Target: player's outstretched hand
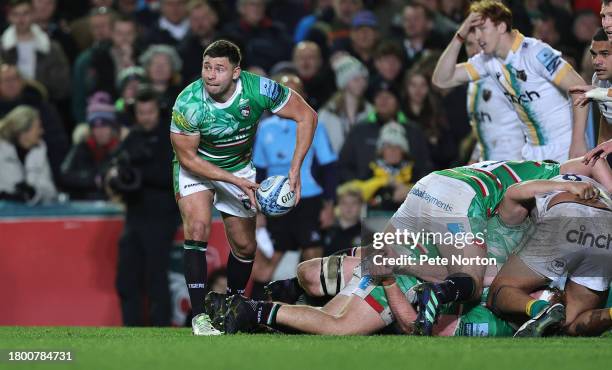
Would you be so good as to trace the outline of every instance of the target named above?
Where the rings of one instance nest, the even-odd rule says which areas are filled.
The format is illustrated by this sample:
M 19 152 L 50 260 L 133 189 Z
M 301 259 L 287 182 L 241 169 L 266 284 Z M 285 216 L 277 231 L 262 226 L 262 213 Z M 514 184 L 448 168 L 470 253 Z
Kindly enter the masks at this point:
M 589 103 L 589 99 L 586 95 L 587 92 L 595 88 L 595 86 L 589 85 L 578 85 L 570 88 L 569 92 L 572 96 L 573 101 L 575 106 L 583 107 Z
M 297 170 L 293 169 L 290 170 L 288 175 L 290 186 L 291 192 L 292 190 L 295 194 L 295 205 L 296 207 L 301 198 L 301 188 L 300 169 L 298 168 Z
M 257 204 L 255 196 L 255 191 L 258 189 L 259 185 L 246 179 L 237 177 L 235 184 L 237 186 L 248 196 L 251 203 L 253 207 L 257 208 Z
M 583 182 L 566 182 L 566 190 L 577 196 L 579 198 L 585 200 L 589 200 L 597 197 L 599 193 L 598 189 L 594 187 L 591 183 Z
M 585 154 L 583 160 L 584 164 L 589 164 L 594 165 L 597 160 L 606 158 L 608 154 L 612 153 L 612 139 L 607 141 L 600 144 Z
M 484 23 L 484 19 L 482 17 L 479 13 L 470 13 L 461 25 L 457 32 L 459 36 L 465 39 L 472 28 L 476 27 Z

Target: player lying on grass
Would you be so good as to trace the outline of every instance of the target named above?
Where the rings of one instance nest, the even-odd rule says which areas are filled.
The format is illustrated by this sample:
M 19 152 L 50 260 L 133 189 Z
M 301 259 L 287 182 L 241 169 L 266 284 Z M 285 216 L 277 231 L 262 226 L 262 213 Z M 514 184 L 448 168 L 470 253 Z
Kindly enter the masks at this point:
M 426 227 L 423 223 L 415 225 L 409 221 L 420 216 L 420 221 L 427 220 L 432 221 L 436 217 L 453 216 L 463 222 L 463 230 L 469 230 L 471 220 L 465 216 L 480 216 L 480 222 L 490 215 L 497 205 L 505 188 L 522 178 L 549 178 L 558 174 L 560 166 L 555 164 L 529 161 L 521 162 L 505 162 L 485 162 L 470 166 L 437 172 L 429 175 L 416 184 L 417 192 L 411 192 L 390 223 L 386 231 L 392 231 L 396 229 L 419 230 Z M 441 306 L 447 303 L 481 297 L 483 280 L 486 265 L 470 266 L 474 271 L 478 269 L 479 277 L 478 281 L 466 273 L 451 275 L 438 284 L 420 284 L 428 289 L 425 293 L 420 289 L 421 296 L 418 301 L 420 319 L 417 318 L 417 333 L 423 333 L 423 326 L 427 329 L 426 334 L 431 334 Z M 411 266 L 401 272 L 408 275 L 421 277 L 428 281 L 439 282 L 451 269 L 442 267 L 442 273 L 439 268 Z M 327 280 L 330 276 L 346 277 L 346 272 L 357 263 L 353 259 L 345 259 L 344 270 L 340 264 L 334 264 L 339 267 L 337 274 L 329 273 L 325 276 L 325 270 L 330 267 L 328 263 L 322 263 L 325 281 L 320 290 L 324 292 L 329 287 L 333 287 L 334 283 Z M 602 163 L 591 168 L 583 165 L 579 159 L 563 164 L 563 170 L 581 170 L 589 173 L 594 170 L 600 171 Z M 275 317 L 275 311 L 270 312 L 274 306 L 261 302 L 258 307 L 260 321 L 265 317 Z M 450 204 L 443 208 L 447 213 L 436 211 L 430 202 L 420 202 L 425 198 L 422 194 L 428 194 L 428 199 L 436 199 L 437 203 Z M 466 198 L 459 195 L 461 188 L 467 193 L 471 191 L 472 196 L 467 199 L 473 206 L 466 210 L 466 199 L 459 199 L 465 204 L 456 204 L 453 198 Z M 487 253 L 486 249 L 471 247 L 473 254 Z M 476 196 L 474 188 L 487 192 L 487 196 Z M 331 307 L 336 307 L 338 302 L 345 303 L 341 298 L 331 301 Z M 612 180 L 608 177 L 607 183 L 612 185 Z M 342 285 L 336 279 L 335 286 Z M 476 289 L 479 295 L 474 297 Z M 461 254 L 470 247 L 465 247 Z M 445 248 L 449 251 L 455 248 Z M 479 289 L 474 287 L 479 283 Z M 226 328 L 230 333 L 232 328 Z M 314 322 L 318 326 L 316 318 Z
M 599 184 L 586 176 L 564 175 L 545 181 L 530 181 L 509 187 L 499 209 L 500 218 L 507 224 L 521 223 L 530 214 L 536 226 L 534 232 L 526 239 L 517 255 L 511 256 L 493 282 L 488 300 L 489 307 L 496 312 L 507 315 L 526 315 L 531 318 L 517 331 L 516 336 L 542 336 L 558 333 L 573 335 L 598 335 L 612 326 L 612 309 L 603 309 L 612 276 L 612 203 L 609 193 Z M 550 282 L 558 281 L 567 278 L 564 303 L 550 304 L 544 301 L 531 299 L 529 293 Z
M 581 158 L 565 162 L 562 166 L 550 163 L 527 161 L 515 161 L 483 162 L 473 165 L 435 172 L 425 177 L 416 184 L 394 216 L 385 231 L 393 233 L 396 229 L 419 230 L 442 232 L 456 226 L 462 231 L 475 233 L 483 229 L 483 221 L 494 212 L 506 188 L 520 180 L 552 178 L 560 173 L 573 172 L 597 177 L 607 188 L 612 189 L 612 177 L 605 162 L 600 161 L 591 167 L 582 163 Z M 448 266 L 448 275 L 441 279 L 430 276 L 437 273 L 432 266 L 407 266 L 400 272 L 413 276 L 417 276 L 432 283 L 421 284 L 417 290 L 418 302 L 417 333 L 430 335 L 439 312 L 438 306 L 451 302 L 476 301 L 481 297 L 486 268 L 483 264 Z M 353 269 L 358 263 L 358 259 L 337 256 L 306 262 L 298 268 L 298 280 L 275 284 L 289 288 L 300 294 L 297 282 L 312 296 L 332 295 L 342 289 L 344 282 L 349 281 Z M 440 255 L 449 259 L 454 255 L 465 257 L 486 257 L 487 249 L 476 246 L 468 246 L 459 250 L 452 245 L 440 247 Z M 449 219 L 454 222 L 440 225 L 431 225 Z
M 408 302 L 415 303 L 415 287 L 424 281 L 409 275 L 394 275 L 395 285 L 383 286 L 388 280 L 381 281 L 369 275 L 361 276 L 361 266 L 357 266 L 349 284 L 322 308 L 300 305 L 288 305 L 269 302 L 253 301 L 237 295 L 230 299 L 225 317 L 225 333 L 248 332 L 258 330 L 261 324 L 277 329 L 289 328 L 303 333 L 340 335 L 357 334 L 374 334 L 395 322 L 395 312 L 389 303 L 387 289 L 400 301 L 395 307 L 410 306 L 410 312 L 401 315 L 403 320 L 395 330 L 400 332 L 414 333 L 412 321 L 416 318 L 416 312 Z M 513 334 L 514 330 L 509 324 L 495 316 L 481 302 L 486 301 L 486 294 L 477 302 L 464 305 L 457 304 L 441 305 L 442 316 L 433 329 L 435 335 L 497 336 L 508 336 Z M 501 265 L 520 240 L 524 227 L 507 228 L 500 224 L 497 218 L 492 218 L 486 226 L 492 230 L 487 241 L 491 250 L 497 251 L 495 257 Z M 438 257 L 437 248 L 431 244 L 414 249 L 399 247 L 417 257 L 424 253 L 430 258 Z M 443 265 L 429 271 L 429 279 L 439 281 L 447 275 L 447 270 Z M 353 264 L 359 258 L 353 257 L 348 260 Z

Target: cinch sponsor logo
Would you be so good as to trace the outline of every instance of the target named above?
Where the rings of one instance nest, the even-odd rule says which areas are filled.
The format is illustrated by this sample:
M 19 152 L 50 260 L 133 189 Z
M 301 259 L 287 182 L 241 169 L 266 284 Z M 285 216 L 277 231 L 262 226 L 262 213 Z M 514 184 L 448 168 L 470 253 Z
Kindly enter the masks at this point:
M 587 232 L 586 227 L 582 224 L 578 230 L 569 230 L 566 235 L 566 240 L 571 243 L 589 247 L 593 248 L 594 247 L 602 249 L 604 248 L 609 250 L 612 243 L 612 234 L 595 234 Z
M 433 204 L 438 207 L 445 210 L 446 211 L 452 212 L 453 211 L 453 207 L 449 204 L 441 201 L 431 195 L 424 190 L 419 189 L 415 187 L 413 187 L 410 192 L 409 194 L 419 197 L 423 199 L 427 202 Z
M 188 184 L 184 185 L 184 189 L 185 189 L 196 186 L 203 185 L 205 184 L 201 183 L 191 183 L 193 184 Z
M 479 123 L 491 123 L 492 119 L 489 113 L 484 112 L 480 111 L 476 111 L 472 113 L 471 112 L 470 117 L 473 121 L 474 120 Z
M 540 94 L 538 92 L 534 91 L 525 91 L 527 92 L 521 94 L 518 96 L 513 95 L 508 93 L 509 92 L 504 92 L 504 94 L 508 100 L 512 103 L 517 104 L 522 104 L 535 101 L 536 100 L 540 98 Z

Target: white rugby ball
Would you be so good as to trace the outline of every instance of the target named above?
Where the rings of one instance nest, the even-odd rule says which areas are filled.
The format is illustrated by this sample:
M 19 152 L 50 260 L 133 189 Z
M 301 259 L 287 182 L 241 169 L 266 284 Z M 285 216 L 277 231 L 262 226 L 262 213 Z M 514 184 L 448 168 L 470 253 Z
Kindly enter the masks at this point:
M 256 192 L 256 199 L 260 210 L 264 215 L 274 217 L 283 215 L 289 212 L 295 205 L 295 193 L 290 190 L 290 186 L 289 179 L 285 176 L 278 175 L 266 178 L 260 185 Z

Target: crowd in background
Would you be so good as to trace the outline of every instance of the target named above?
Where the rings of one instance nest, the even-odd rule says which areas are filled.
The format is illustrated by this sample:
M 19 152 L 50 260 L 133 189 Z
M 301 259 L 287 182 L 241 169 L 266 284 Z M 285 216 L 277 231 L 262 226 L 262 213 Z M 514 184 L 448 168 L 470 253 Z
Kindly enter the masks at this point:
M 162 208 L 133 207 L 127 216 L 141 218 L 172 209 L 169 217 L 158 222 L 175 226 L 178 216 L 173 200 L 170 164 L 172 153 L 167 134 L 172 106 L 180 90 L 200 77 L 202 53 L 211 42 L 223 38 L 237 43 L 243 54 L 242 69 L 271 77 L 288 76 L 297 80 L 304 98 L 319 114 L 319 123 L 335 164 L 335 178 L 329 201 L 337 206 L 336 219 L 321 215 L 321 222 L 328 232 L 322 241 L 328 254 L 336 250 L 330 246 L 350 244 L 359 234 L 359 210 L 363 202 L 371 210 L 393 211 L 400 205 L 413 183 L 431 171 L 465 164 L 475 143 L 466 109 L 466 86 L 442 91 L 431 85 L 431 75 L 439 56 L 465 17 L 469 0 L 158 0 L 99 0 L 79 1 L 57 0 L 10 0 L 1 4 L 0 17 L 0 199 L 30 203 L 53 202 L 61 192 L 76 200 L 104 200 L 119 196 L 127 205 L 148 203 Z M 514 15 L 514 27 L 553 46 L 590 82 L 592 73 L 587 47 L 599 24 L 600 0 L 506 0 Z M 312 167 L 328 165 L 332 159 L 318 164 L 315 158 Z M 315 179 L 322 172 L 312 168 Z M 329 207 L 321 209 L 329 215 Z

